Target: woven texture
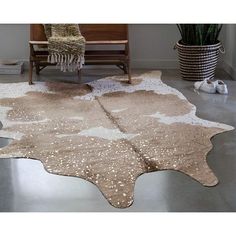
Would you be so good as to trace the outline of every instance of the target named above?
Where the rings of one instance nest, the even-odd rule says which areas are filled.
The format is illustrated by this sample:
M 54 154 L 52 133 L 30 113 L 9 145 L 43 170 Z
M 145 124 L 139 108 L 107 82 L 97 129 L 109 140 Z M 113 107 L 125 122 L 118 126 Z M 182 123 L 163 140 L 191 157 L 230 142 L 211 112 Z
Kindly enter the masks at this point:
M 179 42 L 175 46 L 178 50 L 179 60 L 180 66 L 180 70 L 182 78 L 186 80 L 196 80 L 213 79 L 215 75 L 215 71 L 217 64 L 219 56 L 220 49 L 222 46 L 220 42 L 214 45 L 200 46 L 190 46 L 184 45 Z
M 48 62 L 52 63 L 56 63 L 60 67 L 61 71 L 74 71 L 80 69 L 84 63 L 85 42 L 85 38 L 81 35 L 78 24 L 44 24 L 45 33 L 49 43 L 48 49 L 49 51 Z

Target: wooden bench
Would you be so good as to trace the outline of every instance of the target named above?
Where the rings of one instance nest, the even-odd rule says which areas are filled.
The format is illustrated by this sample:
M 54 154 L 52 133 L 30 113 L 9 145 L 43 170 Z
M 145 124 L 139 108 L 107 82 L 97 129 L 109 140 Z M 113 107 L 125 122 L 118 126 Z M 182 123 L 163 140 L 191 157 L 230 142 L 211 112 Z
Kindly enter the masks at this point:
M 129 49 L 128 30 L 128 25 L 122 24 L 79 24 L 82 35 L 86 38 L 85 65 L 115 65 L 124 71 L 124 73 L 128 75 L 128 80 L 131 84 L 130 57 Z M 44 26 L 41 24 L 30 24 L 30 39 L 29 44 L 30 48 L 29 69 L 29 84 L 33 83 L 32 79 L 33 71 L 34 67 L 38 75 L 41 70 L 50 65 L 56 65 L 47 62 L 47 58 L 48 54 L 47 46 L 48 44 L 46 36 L 44 32 Z M 80 83 L 81 81 L 81 70 L 78 70 L 78 77 Z M 123 49 L 114 49 L 118 45 Z M 96 47 L 91 49 L 86 49 L 92 46 Z M 97 46 L 102 46 L 103 49 L 99 49 Z M 109 49 L 104 49 L 109 47 Z

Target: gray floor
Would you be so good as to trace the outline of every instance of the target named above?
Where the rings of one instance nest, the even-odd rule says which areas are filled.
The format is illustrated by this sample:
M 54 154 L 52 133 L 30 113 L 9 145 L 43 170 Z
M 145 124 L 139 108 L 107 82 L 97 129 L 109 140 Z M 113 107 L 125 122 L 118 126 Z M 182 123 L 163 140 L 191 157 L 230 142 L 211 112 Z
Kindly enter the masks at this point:
M 129 208 L 121 210 L 112 207 L 106 200 L 94 185 L 79 178 L 58 176 L 47 173 L 39 161 L 22 159 L 0 159 L 0 211 L 114 211 L 118 212 L 135 211 L 172 211 L 176 212 L 197 211 L 236 211 L 236 139 L 235 130 L 215 136 L 212 140 L 214 147 L 208 156 L 208 162 L 221 182 L 215 187 L 204 187 L 197 182 L 181 173 L 173 171 L 161 171 L 142 175 L 138 178 L 135 188 L 135 203 Z M 228 75 L 223 71 L 217 71 L 217 78 L 225 80 L 229 87 L 229 96 L 219 95 L 212 95 L 194 92 L 192 82 L 181 80 L 177 70 L 163 70 L 163 74 L 162 78 L 165 83 L 180 90 L 190 101 L 198 107 L 197 115 L 203 118 L 236 126 L 236 81 L 232 81 Z M 64 74 L 51 69 L 43 71 L 37 79 L 42 81 L 47 80 L 51 80 L 75 82 L 77 77 L 73 74 Z M 117 70 L 107 70 L 84 70 L 83 75 L 84 81 L 89 81 L 103 77 L 121 73 Z M 27 81 L 27 74 L 20 76 L 0 76 L 0 82 L 5 83 Z M 0 139 L 0 147 L 7 144 L 7 140 Z

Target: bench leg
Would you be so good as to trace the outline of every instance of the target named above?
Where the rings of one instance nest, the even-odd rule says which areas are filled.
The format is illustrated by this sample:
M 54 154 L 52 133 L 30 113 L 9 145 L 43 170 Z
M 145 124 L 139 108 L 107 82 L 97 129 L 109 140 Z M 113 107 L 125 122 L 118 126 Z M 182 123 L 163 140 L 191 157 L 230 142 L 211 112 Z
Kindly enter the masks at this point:
M 132 84 L 131 74 L 130 61 L 128 60 L 127 64 L 127 68 L 128 72 L 127 70 L 128 74 L 128 83 L 131 84 Z
M 124 74 L 128 74 L 128 72 L 127 68 L 128 68 L 126 64 L 124 64 L 123 67 Z
M 33 63 L 34 62 L 30 61 L 29 68 L 29 85 L 32 85 L 33 84 L 32 80 L 33 72 Z
M 36 63 L 35 66 L 36 70 L 36 74 L 39 75 L 40 71 L 40 68 L 38 63 Z

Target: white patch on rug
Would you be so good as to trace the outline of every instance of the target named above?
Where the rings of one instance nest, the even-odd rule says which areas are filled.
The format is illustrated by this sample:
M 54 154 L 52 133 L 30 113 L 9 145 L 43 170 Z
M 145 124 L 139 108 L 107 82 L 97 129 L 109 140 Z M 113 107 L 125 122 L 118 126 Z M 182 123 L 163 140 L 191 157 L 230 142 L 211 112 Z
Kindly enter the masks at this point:
M 21 140 L 21 139 L 24 134 L 19 132 L 14 132 L 2 130 L 0 130 L 0 137 L 5 138 L 17 140 Z
M 55 92 L 49 91 L 48 86 L 47 88 L 46 83 L 42 82 L 35 83 L 34 85 L 29 85 L 28 82 L 22 82 L 18 83 L 5 83 L 7 84 L 1 83 L 0 90 L 0 95 L 1 99 L 4 98 L 15 98 L 24 96 L 27 92 L 38 92 L 55 94 Z
M 117 109 L 111 110 L 111 112 L 116 113 L 117 113 L 127 110 L 127 108 L 122 108 L 124 109 Z
M 58 138 L 68 137 L 75 136 L 80 136 L 93 137 L 104 138 L 102 139 L 112 140 L 127 139 L 129 140 L 137 136 L 139 134 L 127 134 L 122 132 L 118 129 L 108 129 L 101 126 L 100 127 L 96 127 L 81 131 L 80 133 L 76 134 L 65 134 L 57 135 Z
M 172 94 L 176 95 L 181 99 L 187 99 L 179 91 L 163 83 L 160 78 L 161 74 L 159 71 L 151 71 L 153 72 L 145 73 L 137 77 L 133 77 L 132 79 L 142 79 L 141 83 L 136 85 L 125 85 L 118 81 L 114 81 L 115 76 L 106 78 L 104 79 L 97 80 L 90 83 L 87 83 L 93 88 L 92 92 L 82 96 L 75 96 L 74 99 L 89 100 L 93 100 L 96 98 L 94 97 L 99 97 L 105 94 L 115 92 L 123 92 L 132 93 L 136 91 L 153 91 L 154 93 L 161 94 Z
M 80 116 L 77 116 L 73 117 L 69 117 L 70 120 L 77 120 L 81 121 L 85 119 L 84 118 Z
M 234 127 L 224 124 L 210 121 L 198 118 L 196 115 L 196 107 L 193 107 L 191 111 L 188 113 L 183 115 L 175 116 L 166 116 L 166 115 L 159 112 L 157 112 L 151 115 L 145 115 L 147 116 L 155 118 L 157 118 L 159 122 L 166 124 L 181 123 L 183 123 L 193 125 L 199 125 L 205 127 L 210 127 L 219 128 L 227 130 L 233 130 L 234 128 Z
M 23 157 L 24 156 L 21 152 L 17 152 L 15 153 L 9 153 L 6 155 L 2 154 L 1 156 L 0 154 L 0 158 L 10 158 Z

